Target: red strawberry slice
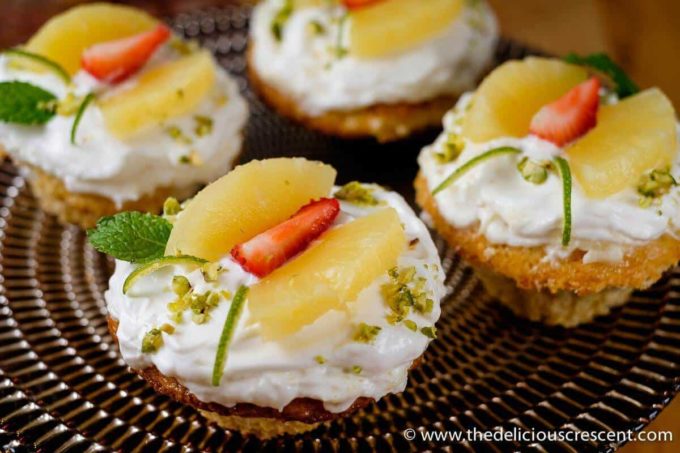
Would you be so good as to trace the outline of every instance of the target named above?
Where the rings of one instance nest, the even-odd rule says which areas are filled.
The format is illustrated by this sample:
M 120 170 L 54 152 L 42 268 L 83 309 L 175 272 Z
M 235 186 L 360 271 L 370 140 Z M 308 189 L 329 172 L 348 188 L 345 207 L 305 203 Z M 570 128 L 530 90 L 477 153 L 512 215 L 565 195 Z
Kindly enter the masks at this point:
M 247 271 L 259 277 L 264 277 L 276 269 L 288 260 L 306 248 L 312 241 L 318 237 L 330 227 L 339 213 L 341 207 L 336 199 L 322 198 L 317 201 L 313 201 L 303 207 L 289 219 L 243 243 L 234 247 L 231 252 L 232 257 Z
M 530 126 L 530 132 L 559 146 L 564 145 L 583 135 L 596 125 L 599 102 L 600 81 L 594 77 L 580 84 L 573 88 L 559 99 L 541 108 L 533 117 Z
M 95 44 L 84 51 L 81 58 L 82 67 L 97 79 L 109 83 L 116 83 L 120 82 L 136 72 L 144 65 L 158 47 L 166 41 L 171 35 L 170 28 L 160 23 L 155 29 L 126 38 Z
M 385 0 L 342 0 L 342 3 L 350 10 L 362 8 L 371 5 L 375 3 L 378 3 Z

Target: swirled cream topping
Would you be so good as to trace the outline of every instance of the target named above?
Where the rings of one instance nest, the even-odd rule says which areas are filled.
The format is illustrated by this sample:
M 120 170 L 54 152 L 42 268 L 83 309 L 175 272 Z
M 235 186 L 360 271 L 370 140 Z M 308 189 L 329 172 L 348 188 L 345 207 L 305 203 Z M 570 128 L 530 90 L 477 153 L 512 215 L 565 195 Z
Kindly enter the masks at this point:
M 0 146 L 19 162 L 27 163 L 61 179 L 69 191 L 102 195 L 119 204 L 129 200 L 136 200 L 160 187 L 172 187 L 178 192 L 191 190 L 195 185 L 212 181 L 228 171 L 241 148 L 243 127 L 247 119 L 248 109 L 235 81 L 215 62 L 216 80 L 212 88 L 191 114 L 171 118 L 148 131 L 124 140 L 117 138 L 107 130 L 103 114 L 96 102 L 88 105 L 78 129 L 76 145 L 70 142 L 70 133 L 74 119 L 73 115 L 56 115 L 46 124 L 39 126 L 25 126 L 0 122 Z M 92 91 L 106 97 L 135 85 L 136 80 L 146 72 L 179 56 L 170 44 L 164 44 L 141 71 L 123 84 L 113 87 L 98 81 L 84 70 L 77 72 L 69 86 L 52 72 L 35 72 L 16 68 L 8 57 L 0 56 L 0 81 L 24 81 L 42 88 L 63 99 L 69 94 L 76 97 L 83 97 Z M 201 118 L 210 120 L 210 129 L 199 135 L 193 134 Z M 177 131 L 183 131 L 179 138 Z
M 410 244 L 398 259 L 398 265 L 391 275 L 387 273 L 362 290 L 356 300 L 349 303 L 346 311 L 333 310 L 284 340 L 268 341 L 260 335 L 258 323 L 253 323 L 246 304 L 229 347 L 226 365 L 220 385 L 212 386 L 211 379 L 219 339 L 230 305 L 230 299 L 241 285 L 253 286 L 259 278 L 247 272 L 228 255 L 218 261 L 223 269 L 212 282 L 198 269 L 179 265 L 168 267 L 140 279 L 125 295 L 122 290 L 123 283 L 136 266 L 119 260 L 105 296 L 110 315 L 119 321 L 117 334 L 123 359 L 133 368 L 139 369 L 154 366 L 164 375 L 174 377 L 201 400 L 231 406 L 242 402 L 281 410 L 296 398 L 306 397 L 321 400 L 328 411 L 337 412 L 345 410 L 359 397 L 379 398 L 389 393 L 400 392 L 405 388 L 408 371 L 415 359 L 422 355 L 431 339 L 433 326 L 440 314 L 439 301 L 444 295 L 443 274 L 436 249 L 426 228 L 400 196 L 376 186 L 368 186 L 381 205 L 369 206 L 342 201 L 340 213 L 333 228 L 388 206 L 397 210 Z M 172 288 L 173 276 L 185 276 L 196 294 L 212 293 L 225 295 L 207 317 L 198 323 L 186 317 L 175 325 L 168 307 L 177 297 Z M 397 322 L 389 320 L 391 311 L 382 290 L 397 274 L 419 283 L 419 292 L 432 301 L 430 309 L 420 312 L 412 310 L 407 320 Z M 154 352 L 143 352 L 143 343 L 148 331 L 166 323 L 174 324 L 174 333 L 162 333 L 163 345 Z
M 628 250 L 667 235 L 676 235 L 680 227 L 680 188 L 674 186 L 651 206 L 642 205 L 640 194 L 633 187 L 603 199 L 588 198 L 575 178 L 573 178 L 571 240 L 567 247 L 561 244 L 564 215 L 562 182 L 557 172 L 549 172 L 546 180 L 538 185 L 525 180 L 517 166 L 525 156 L 539 162 L 561 155 L 568 160 L 570 155 L 553 143 L 531 135 L 521 138 L 501 138 L 478 144 L 462 137 L 461 119 L 472 99 L 472 94 L 468 93 L 461 98 L 457 106 L 444 117 L 444 130 L 435 142 L 422 150 L 418 159 L 421 171 L 432 191 L 457 168 L 476 156 L 494 148 L 505 146 L 518 148 L 522 153 L 497 157 L 477 165 L 455 182 L 435 196 L 439 213 L 455 228 L 475 228 L 491 243 L 522 247 L 544 247 L 547 260 L 557 260 L 568 256 L 575 250 L 585 251 L 583 262 L 617 262 L 622 260 Z M 463 149 L 459 156 L 448 162 L 442 162 L 442 154 L 452 137 L 462 141 Z M 680 153 L 677 153 L 670 174 L 680 173 Z
M 481 74 L 490 65 L 498 36 L 497 22 L 486 2 L 467 2 L 458 18 L 437 36 L 409 50 L 380 58 L 361 59 L 337 50 L 351 47 L 348 28 L 352 19 L 342 20 L 347 11 L 340 5 L 298 8 L 293 11 L 281 31 L 280 42 L 272 32 L 272 24 L 283 5 L 283 0 L 267 0 L 255 6 L 251 24 L 251 63 L 261 79 L 289 97 L 302 109 L 310 115 L 320 115 L 328 111 L 358 109 L 381 103 L 421 102 L 443 95 L 456 95 L 472 88 Z

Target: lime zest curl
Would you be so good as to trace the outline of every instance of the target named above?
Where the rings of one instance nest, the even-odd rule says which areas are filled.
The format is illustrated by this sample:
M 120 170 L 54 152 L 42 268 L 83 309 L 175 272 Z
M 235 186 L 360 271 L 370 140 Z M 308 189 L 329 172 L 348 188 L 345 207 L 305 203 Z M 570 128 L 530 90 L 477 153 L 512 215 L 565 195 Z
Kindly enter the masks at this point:
M 435 196 L 452 184 L 471 169 L 491 158 L 509 154 L 519 154 L 523 151 L 514 147 L 504 146 L 502 147 L 494 148 L 476 156 L 466 162 L 456 169 L 442 182 L 432 191 L 432 195 Z

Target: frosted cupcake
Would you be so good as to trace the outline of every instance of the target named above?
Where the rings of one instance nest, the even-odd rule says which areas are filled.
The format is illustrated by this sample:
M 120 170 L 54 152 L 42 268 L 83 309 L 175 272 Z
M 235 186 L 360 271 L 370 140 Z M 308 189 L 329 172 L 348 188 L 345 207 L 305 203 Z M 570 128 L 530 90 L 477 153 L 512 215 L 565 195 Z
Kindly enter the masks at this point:
M 675 177 L 679 174 L 678 131 L 675 110 L 664 94 L 656 88 L 641 91 L 605 55 L 582 57 L 572 56 L 566 61 L 534 58 L 506 63 L 489 75 L 475 92 L 465 95 L 444 120 L 444 131 L 434 144 L 423 149 L 419 157 L 420 171 L 416 184 L 418 202 L 433 221 L 438 231 L 474 266 L 489 292 L 518 314 L 537 321 L 568 326 L 584 323 L 626 301 L 631 291 L 649 287 L 680 259 L 680 196 Z
M 249 69 L 252 82 L 266 101 L 283 114 L 325 133 L 346 137 L 375 137 L 381 141 L 395 140 L 429 127 L 438 126 L 444 113 L 453 105 L 459 94 L 473 87 L 492 61 L 498 34 L 495 18 L 485 1 L 449 0 L 375 0 L 371 1 L 283 0 L 266 0 L 256 6 L 252 15 L 249 55 Z
M 167 196 L 184 197 L 192 195 L 199 184 L 211 181 L 227 172 L 241 148 L 243 126 L 247 119 L 247 105 L 240 95 L 236 84 L 216 63 L 210 53 L 171 34 L 169 29 L 142 11 L 124 6 L 100 3 L 76 7 L 50 20 L 22 48 L 6 50 L 0 57 L 0 145 L 18 165 L 30 169 L 30 181 L 34 192 L 44 210 L 65 222 L 91 228 L 100 217 L 124 210 L 159 211 Z
M 310 430 L 319 423 L 342 417 L 390 393 L 403 391 L 409 373 L 436 334 L 435 324 L 440 314 L 439 302 L 444 293 L 441 264 L 427 229 L 401 197 L 376 185 L 355 182 L 334 188 L 335 170 L 329 166 L 301 159 L 272 159 L 244 164 L 209 186 L 183 206 L 169 204 L 165 218 L 127 212 L 103 220 L 89 234 L 92 245 L 118 259 L 106 296 L 111 329 L 117 339 L 123 359 L 160 392 L 201 410 L 205 417 L 224 427 L 265 437 Z M 125 238 L 120 231 L 132 232 Z

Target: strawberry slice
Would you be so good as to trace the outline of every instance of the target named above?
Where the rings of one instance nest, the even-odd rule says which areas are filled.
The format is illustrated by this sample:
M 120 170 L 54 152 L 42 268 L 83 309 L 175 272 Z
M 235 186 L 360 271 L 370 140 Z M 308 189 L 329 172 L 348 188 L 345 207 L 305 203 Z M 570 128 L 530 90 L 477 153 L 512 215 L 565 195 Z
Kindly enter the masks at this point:
M 171 36 L 170 29 L 161 23 L 152 30 L 122 39 L 95 44 L 84 51 L 81 58 L 82 67 L 89 73 L 99 80 L 109 83 L 119 83 L 140 69 L 148 60 L 157 48 Z
M 315 239 L 328 229 L 336 218 L 340 210 L 339 202 L 335 199 L 327 198 L 322 198 L 306 205 L 294 214 L 291 218 L 243 243 L 234 247 L 231 252 L 232 257 L 247 271 L 259 277 L 263 277 L 272 272 L 288 260 L 303 250 Z
M 378 3 L 385 0 L 341 0 L 342 2 L 347 8 L 351 10 L 355 9 L 359 9 L 373 4 Z
M 583 135 L 596 125 L 599 102 L 600 81 L 594 77 L 573 88 L 559 99 L 541 108 L 533 117 L 530 126 L 530 132 L 559 146 L 564 145 Z

